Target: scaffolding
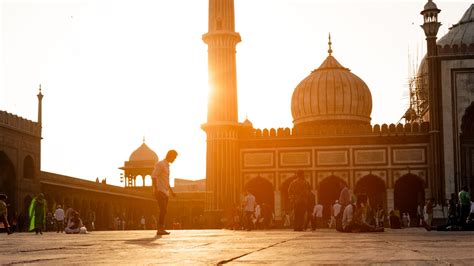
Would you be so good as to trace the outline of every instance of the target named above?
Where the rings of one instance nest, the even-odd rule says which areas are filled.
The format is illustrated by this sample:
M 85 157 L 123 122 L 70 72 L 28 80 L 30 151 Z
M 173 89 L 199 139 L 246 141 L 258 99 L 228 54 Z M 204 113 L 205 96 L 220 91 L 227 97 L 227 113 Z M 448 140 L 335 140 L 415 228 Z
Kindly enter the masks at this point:
M 420 64 L 414 63 L 412 62 L 415 61 L 411 59 L 411 55 L 409 55 L 409 76 L 408 80 L 409 98 L 409 106 L 407 110 L 401 118 L 399 122 L 405 119 L 405 123 L 411 123 L 416 122 L 420 123 L 425 122 L 428 118 L 427 114 L 429 106 L 428 97 L 428 81 L 427 62 L 426 58 L 423 58 Z

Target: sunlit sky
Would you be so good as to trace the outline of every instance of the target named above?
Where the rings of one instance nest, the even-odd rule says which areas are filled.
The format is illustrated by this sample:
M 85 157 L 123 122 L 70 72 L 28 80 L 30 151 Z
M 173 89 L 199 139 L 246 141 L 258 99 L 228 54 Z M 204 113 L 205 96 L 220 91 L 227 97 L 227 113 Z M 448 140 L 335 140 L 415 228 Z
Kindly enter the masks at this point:
M 42 170 L 90 180 L 106 178 L 108 183 L 119 185 L 120 167 L 141 144 L 144 136 L 148 145 L 163 159 L 168 149 L 177 149 L 179 157 L 172 166 L 171 178 L 200 179 L 205 177 L 206 136 L 199 126 L 206 122 L 208 85 L 207 78 L 207 47 L 200 38 L 207 32 L 208 0 L 72 0 L 26 1 L 0 0 L 0 109 L 37 122 L 37 102 L 38 84 L 43 85 L 43 110 Z M 331 32 L 335 58 L 366 82 L 371 91 L 373 100 L 372 123 L 397 123 L 408 105 L 407 79 L 426 50 L 423 31 L 419 26 L 422 22 L 421 11 L 426 0 L 399 1 L 285 0 L 235 0 L 236 28 L 243 40 L 237 47 L 237 72 L 240 122 L 248 116 L 255 128 L 292 127 L 291 96 L 298 83 L 320 65 L 327 55 L 327 35 Z M 444 35 L 452 24 L 457 23 L 472 2 L 463 0 L 455 1 L 437 0 L 437 5 L 442 11 L 438 18 L 443 24 L 437 37 Z

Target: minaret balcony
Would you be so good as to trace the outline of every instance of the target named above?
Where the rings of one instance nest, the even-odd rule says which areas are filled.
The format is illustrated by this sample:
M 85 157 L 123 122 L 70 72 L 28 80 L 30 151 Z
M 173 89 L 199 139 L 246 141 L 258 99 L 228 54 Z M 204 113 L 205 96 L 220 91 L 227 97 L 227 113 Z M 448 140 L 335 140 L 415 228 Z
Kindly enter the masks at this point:
M 241 38 L 239 33 L 234 32 L 230 31 L 212 31 L 214 32 L 209 32 L 203 35 L 202 38 L 205 43 L 209 45 L 234 45 L 234 47 L 237 43 L 241 42 Z

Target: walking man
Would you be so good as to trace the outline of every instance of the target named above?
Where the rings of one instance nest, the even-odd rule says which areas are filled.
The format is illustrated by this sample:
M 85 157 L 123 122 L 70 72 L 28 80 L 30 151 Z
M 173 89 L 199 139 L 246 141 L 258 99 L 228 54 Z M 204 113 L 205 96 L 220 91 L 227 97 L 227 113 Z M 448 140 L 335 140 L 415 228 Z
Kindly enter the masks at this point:
M 164 230 L 165 220 L 165 216 L 167 211 L 168 199 L 169 195 L 176 196 L 176 195 L 171 188 L 169 182 L 170 170 L 169 165 L 174 162 L 178 154 L 175 150 L 169 150 L 164 160 L 157 162 L 151 176 L 152 178 L 152 182 L 153 192 L 158 204 L 159 209 L 160 209 L 158 222 L 157 223 L 157 235 L 167 235 L 170 233 Z
M 10 226 L 8 222 L 7 204 L 6 203 L 7 198 L 8 198 L 6 194 L 0 194 L 0 223 L 3 223 L 4 227 L 9 235 L 13 232 L 10 230 Z
M 307 208 L 308 200 L 308 195 L 310 192 L 310 184 L 305 180 L 303 171 L 299 170 L 296 174 L 297 178 L 290 184 L 288 193 L 294 208 L 294 214 L 295 218 L 294 223 L 294 231 L 303 231 L 304 221 L 304 216 Z
M 337 218 L 341 210 L 341 204 L 339 204 L 339 200 L 336 200 L 334 204 L 332 205 L 331 210 L 331 219 L 329 224 L 329 228 L 332 228 L 336 226 L 336 216 Z
M 57 233 L 61 232 L 61 234 L 64 230 L 64 220 L 65 216 L 64 211 L 61 207 L 61 205 L 58 205 L 56 210 L 54 214 L 55 222 L 56 220 Z
M 256 200 L 255 196 L 251 194 L 249 190 L 247 190 L 247 194 L 244 199 L 244 207 L 246 223 L 246 230 L 249 231 L 252 229 L 252 215 L 253 215 L 256 202 Z

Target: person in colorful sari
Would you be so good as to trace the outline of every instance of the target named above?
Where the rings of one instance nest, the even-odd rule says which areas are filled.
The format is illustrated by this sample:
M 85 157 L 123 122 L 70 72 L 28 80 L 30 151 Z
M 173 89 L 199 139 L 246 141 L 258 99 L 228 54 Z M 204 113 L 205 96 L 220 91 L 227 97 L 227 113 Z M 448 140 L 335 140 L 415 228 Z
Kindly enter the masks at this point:
M 30 218 L 29 231 L 33 231 L 34 230 L 37 234 L 41 234 L 45 227 L 46 221 L 46 200 L 44 199 L 44 195 L 43 193 L 39 193 L 32 201 L 29 208 L 29 216 Z

